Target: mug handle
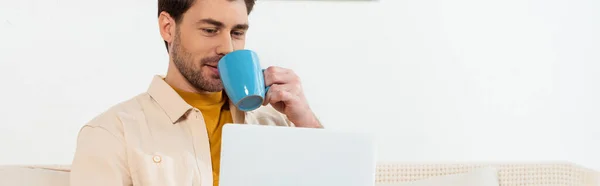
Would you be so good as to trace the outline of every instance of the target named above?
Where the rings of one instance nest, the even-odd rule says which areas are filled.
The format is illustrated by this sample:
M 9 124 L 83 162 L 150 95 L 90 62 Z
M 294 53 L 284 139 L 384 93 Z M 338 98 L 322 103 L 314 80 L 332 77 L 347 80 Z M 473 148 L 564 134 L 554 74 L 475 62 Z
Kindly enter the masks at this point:
M 266 95 L 266 94 L 268 91 L 270 87 L 271 86 L 266 86 L 266 80 L 265 83 L 265 97 Z M 265 77 L 264 72 L 266 69 L 262 69 L 263 77 L 264 78 Z

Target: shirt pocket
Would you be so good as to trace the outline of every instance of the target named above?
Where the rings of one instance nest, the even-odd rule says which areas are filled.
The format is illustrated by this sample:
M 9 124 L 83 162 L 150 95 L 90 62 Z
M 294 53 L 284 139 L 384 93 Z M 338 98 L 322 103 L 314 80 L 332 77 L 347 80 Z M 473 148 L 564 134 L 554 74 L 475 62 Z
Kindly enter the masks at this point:
M 194 186 L 194 177 L 196 169 L 195 170 L 196 165 L 192 154 L 183 152 L 158 152 L 150 153 L 137 149 L 132 151 L 132 158 L 129 162 L 132 164 L 131 175 L 134 185 L 147 186 Z

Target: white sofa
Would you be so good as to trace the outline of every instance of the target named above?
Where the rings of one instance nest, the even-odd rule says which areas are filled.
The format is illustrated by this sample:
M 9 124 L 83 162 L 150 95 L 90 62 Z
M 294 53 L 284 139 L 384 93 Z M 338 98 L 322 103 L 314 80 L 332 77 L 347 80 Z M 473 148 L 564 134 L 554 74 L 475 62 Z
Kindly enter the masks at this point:
M 493 168 L 496 183 L 502 186 L 600 186 L 600 173 L 596 171 L 574 164 L 566 162 L 526 163 L 470 163 L 466 164 L 458 163 L 438 163 L 434 164 L 420 163 L 409 163 L 387 162 L 378 164 L 376 175 L 376 185 L 381 186 L 409 185 L 413 182 L 439 177 L 458 175 L 478 170 L 482 168 Z M 69 166 L 0 166 L 0 185 L 21 186 L 68 186 L 69 174 Z M 465 185 L 448 183 L 453 179 L 441 179 L 433 184 L 424 184 L 427 185 L 444 186 Z M 472 173 L 471 178 L 478 175 Z
M 465 173 L 488 167 L 496 169 L 498 182 L 500 186 L 600 186 L 600 173 L 594 170 L 586 168 L 582 166 L 567 162 L 540 162 L 538 163 L 450 163 L 428 164 L 406 163 L 379 163 L 377 170 L 377 178 L 376 183 L 389 185 L 395 183 L 402 183 L 426 179 L 434 177 Z

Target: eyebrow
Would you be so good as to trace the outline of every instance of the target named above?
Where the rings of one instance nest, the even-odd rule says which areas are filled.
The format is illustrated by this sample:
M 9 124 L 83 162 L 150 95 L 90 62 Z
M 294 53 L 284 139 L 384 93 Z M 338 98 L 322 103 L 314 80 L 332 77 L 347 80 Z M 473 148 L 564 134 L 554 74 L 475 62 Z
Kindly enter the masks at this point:
M 209 18 L 204 18 L 206 19 L 202 19 L 198 21 L 197 20 L 197 24 L 210 24 L 216 27 L 222 28 L 226 25 L 222 22 Z M 238 24 L 234 26 L 233 29 L 247 30 L 249 27 L 249 25 L 247 24 Z
M 238 24 L 234 26 L 233 29 L 242 30 L 248 30 L 249 26 L 248 24 Z
M 221 22 L 210 18 L 205 18 L 207 19 L 202 19 L 198 21 L 197 20 L 197 24 L 209 24 L 213 25 L 217 27 L 224 27 L 224 23 Z

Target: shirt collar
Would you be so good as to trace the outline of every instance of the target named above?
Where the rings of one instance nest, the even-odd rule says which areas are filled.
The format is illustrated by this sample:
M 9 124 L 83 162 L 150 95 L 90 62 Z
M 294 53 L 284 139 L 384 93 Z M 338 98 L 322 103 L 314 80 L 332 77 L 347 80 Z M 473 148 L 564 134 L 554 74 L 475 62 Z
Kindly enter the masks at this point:
M 172 123 L 175 124 L 183 116 L 190 110 L 194 108 L 182 99 L 177 92 L 168 84 L 164 81 L 164 77 L 159 75 L 155 75 L 147 91 L 148 93 L 157 103 L 167 115 Z M 245 112 L 238 110 L 230 100 L 229 104 L 233 119 L 235 123 L 241 123 L 245 121 Z
M 165 82 L 163 77 L 159 75 L 155 75 L 148 89 L 149 94 L 158 104 L 167 115 L 170 119 L 172 123 L 176 123 L 181 117 L 193 107 L 186 103 L 177 93 L 170 85 Z

